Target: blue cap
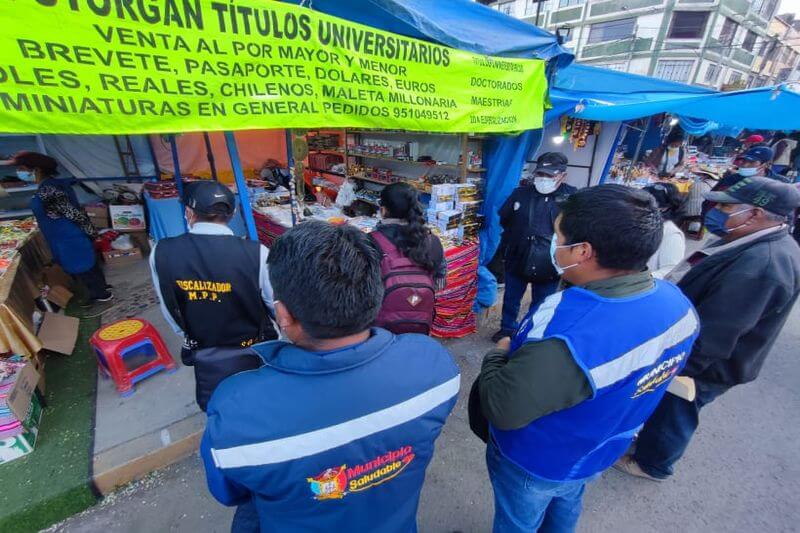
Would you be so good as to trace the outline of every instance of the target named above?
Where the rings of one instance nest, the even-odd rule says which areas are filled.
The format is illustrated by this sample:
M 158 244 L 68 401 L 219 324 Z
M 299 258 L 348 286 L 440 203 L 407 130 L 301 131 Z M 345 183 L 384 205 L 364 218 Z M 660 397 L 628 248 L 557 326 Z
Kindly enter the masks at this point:
M 743 154 L 739 158 L 750 161 L 757 161 L 761 163 L 766 163 L 771 162 L 774 158 L 774 151 L 769 146 L 754 146 L 749 149 Z

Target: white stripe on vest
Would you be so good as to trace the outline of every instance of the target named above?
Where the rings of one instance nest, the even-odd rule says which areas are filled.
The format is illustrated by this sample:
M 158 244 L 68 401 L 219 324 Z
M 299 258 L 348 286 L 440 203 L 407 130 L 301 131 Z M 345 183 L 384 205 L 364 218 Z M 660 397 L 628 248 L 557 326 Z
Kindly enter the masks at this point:
M 376 412 L 332 426 L 301 434 L 274 440 L 222 449 L 210 450 L 218 468 L 233 468 L 274 464 L 305 457 L 317 454 L 408 422 L 426 413 L 457 395 L 460 387 L 460 376 L 456 376 L 448 381 L 407 400 Z
M 556 310 L 562 299 L 564 291 L 558 291 L 545 299 L 532 317 L 533 326 L 531 330 L 527 335 L 527 339 L 541 339 L 545 330 L 552 320 Z
M 681 319 L 663 333 L 634 348 L 628 352 L 604 364 L 589 370 L 596 389 L 601 389 L 625 378 L 633 372 L 654 364 L 665 350 L 681 342 L 694 333 L 698 325 L 696 317 L 693 309 L 689 309 Z

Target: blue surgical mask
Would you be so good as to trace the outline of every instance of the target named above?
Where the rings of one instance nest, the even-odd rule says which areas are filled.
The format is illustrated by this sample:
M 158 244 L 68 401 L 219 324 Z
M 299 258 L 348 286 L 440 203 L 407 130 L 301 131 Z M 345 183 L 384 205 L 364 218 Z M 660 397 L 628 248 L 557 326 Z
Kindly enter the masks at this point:
M 577 263 L 563 267 L 559 265 L 555 256 L 556 250 L 559 248 L 570 248 L 576 245 L 575 244 L 567 245 L 557 245 L 557 234 L 554 233 L 551 240 L 550 249 L 550 253 L 551 261 L 556 271 L 559 275 L 563 275 L 564 271 L 570 268 L 574 267 L 578 265 Z
M 706 229 L 713 234 L 721 237 L 726 235 L 745 224 L 741 224 L 732 228 L 727 228 L 726 225 L 729 218 L 739 214 L 754 209 L 752 208 L 746 208 L 731 214 L 722 211 L 715 207 L 709 210 L 704 217 L 704 221 Z
M 21 170 L 16 170 L 16 174 L 19 179 L 29 183 L 35 182 L 35 177 L 34 172 Z
M 740 176 L 747 177 L 749 177 L 756 176 L 760 168 L 756 167 L 746 167 L 744 168 L 739 168 L 737 172 Z

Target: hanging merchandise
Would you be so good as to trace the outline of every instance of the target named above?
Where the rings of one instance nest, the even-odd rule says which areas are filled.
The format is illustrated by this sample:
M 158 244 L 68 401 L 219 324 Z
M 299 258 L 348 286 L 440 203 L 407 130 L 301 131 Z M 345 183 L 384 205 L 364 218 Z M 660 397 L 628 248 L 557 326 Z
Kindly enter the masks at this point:
M 561 120 L 561 132 L 563 136 L 568 137 L 570 142 L 575 150 L 583 148 L 587 145 L 587 140 L 590 135 L 598 135 L 600 131 L 600 126 L 599 122 L 588 120 L 564 116 Z

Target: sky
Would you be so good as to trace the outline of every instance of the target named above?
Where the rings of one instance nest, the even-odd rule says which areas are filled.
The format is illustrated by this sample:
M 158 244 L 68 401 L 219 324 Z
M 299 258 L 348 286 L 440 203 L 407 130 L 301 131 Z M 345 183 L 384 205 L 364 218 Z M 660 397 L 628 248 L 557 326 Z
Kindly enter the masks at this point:
M 782 0 L 778 12 L 780 14 L 792 12 L 800 16 L 800 0 Z

